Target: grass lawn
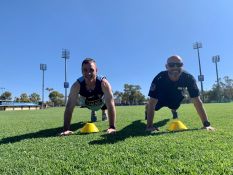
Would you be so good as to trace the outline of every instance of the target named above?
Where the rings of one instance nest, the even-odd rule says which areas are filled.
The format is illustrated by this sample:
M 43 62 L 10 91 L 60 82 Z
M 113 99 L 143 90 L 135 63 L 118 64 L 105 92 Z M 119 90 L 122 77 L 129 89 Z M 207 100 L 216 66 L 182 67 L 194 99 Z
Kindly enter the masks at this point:
M 117 128 L 118 132 L 114 135 L 108 135 L 104 132 L 108 127 L 108 122 L 101 122 L 101 112 L 97 112 L 98 120 L 95 124 L 101 132 L 92 134 L 81 134 L 79 131 L 86 121 L 90 121 L 90 111 L 84 108 L 76 108 L 72 120 L 72 128 L 76 134 L 65 137 L 60 137 L 56 135 L 62 130 L 64 108 L 53 108 L 35 111 L 0 111 L 0 174 L 89 174 L 147 174 L 204 174 L 208 175 L 213 174 L 224 174 L 228 175 L 233 174 L 233 103 L 227 103 L 225 104 L 205 104 L 205 105 L 211 124 L 218 130 L 214 132 L 209 132 L 205 130 L 201 130 L 202 124 L 192 104 L 186 104 L 181 106 L 179 111 L 180 120 L 190 129 L 183 132 L 167 132 L 168 125 L 171 120 L 171 115 L 168 109 L 164 108 L 157 112 L 154 121 L 155 125 L 160 126 L 160 131 L 153 133 L 145 133 L 146 122 L 144 119 L 144 106 L 135 106 L 117 107 Z

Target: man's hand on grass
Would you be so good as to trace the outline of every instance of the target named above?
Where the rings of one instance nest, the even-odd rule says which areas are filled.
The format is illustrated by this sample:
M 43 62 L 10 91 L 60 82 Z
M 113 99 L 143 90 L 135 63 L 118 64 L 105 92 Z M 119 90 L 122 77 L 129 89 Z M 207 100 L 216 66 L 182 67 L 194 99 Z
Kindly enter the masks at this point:
M 69 130 L 67 130 L 65 131 L 61 133 L 60 132 L 60 136 L 67 136 L 73 134 L 73 132 Z
M 207 126 L 209 127 L 204 127 L 201 129 L 206 129 L 208 131 L 215 131 L 216 129 L 211 126 Z
M 112 134 L 116 133 L 116 129 L 112 128 L 108 128 L 107 131 L 108 134 Z
M 155 131 L 159 131 L 159 128 L 157 128 L 153 126 L 149 127 L 148 128 L 147 126 L 146 131 L 151 132 Z

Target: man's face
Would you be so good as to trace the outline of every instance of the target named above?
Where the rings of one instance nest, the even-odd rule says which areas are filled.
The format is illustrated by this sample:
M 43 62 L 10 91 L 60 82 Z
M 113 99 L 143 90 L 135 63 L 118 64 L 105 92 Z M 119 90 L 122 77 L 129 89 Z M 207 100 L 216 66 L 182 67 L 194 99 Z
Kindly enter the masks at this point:
M 82 69 L 82 73 L 85 79 L 86 80 L 90 81 L 95 79 L 97 74 L 97 70 L 96 66 L 94 62 L 90 62 L 86 64 L 83 64 Z
M 177 81 L 179 78 L 181 74 L 183 66 L 182 60 L 177 57 L 170 57 L 172 58 L 168 59 L 166 66 L 169 76 L 172 81 Z

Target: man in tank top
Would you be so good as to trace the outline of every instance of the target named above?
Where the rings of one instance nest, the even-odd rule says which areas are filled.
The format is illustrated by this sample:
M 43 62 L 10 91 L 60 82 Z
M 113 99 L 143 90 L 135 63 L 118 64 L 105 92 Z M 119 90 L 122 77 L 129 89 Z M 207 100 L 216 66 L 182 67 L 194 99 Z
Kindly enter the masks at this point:
M 116 117 L 116 113 L 114 100 L 111 86 L 110 84 L 105 77 L 98 76 L 97 73 L 97 68 L 95 60 L 94 60 L 90 58 L 86 58 L 82 63 L 82 72 L 83 76 L 78 79 L 72 86 L 70 92 L 68 100 L 64 114 L 64 126 L 63 131 L 60 135 L 69 135 L 73 133 L 70 129 L 70 124 L 72 116 L 72 114 L 78 98 L 78 95 L 80 95 L 79 102 L 82 104 L 80 105 L 86 107 L 89 109 L 94 113 L 96 111 L 102 109 L 102 114 L 103 114 L 107 115 L 105 111 L 107 109 L 108 116 L 109 120 L 109 128 L 107 129 L 107 133 L 115 133 L 116 131 L 115 123 Z

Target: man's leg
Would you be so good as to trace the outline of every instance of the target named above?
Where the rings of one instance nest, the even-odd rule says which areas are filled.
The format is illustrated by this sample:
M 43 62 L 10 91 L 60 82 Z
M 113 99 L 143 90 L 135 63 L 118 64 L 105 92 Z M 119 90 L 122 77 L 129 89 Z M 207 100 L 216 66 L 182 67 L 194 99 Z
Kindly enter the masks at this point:
M 102 110 L 102 121 L 107 121 L 108 120 L 108 116 L 106 110 Z
M 180 106 L 182 100 L 180 100 L 172 104 L 169 104 L 168 106 L 171 110 L 171 111 L 173 118 L 174 119 L 178 119 L 178 115 L 177 110 Z
M 101 109 L 102 111 L 102 121 L 107 121 L 108 120 L 107 109 L 106 111 L 107 108 L 105 104 Z
M 91 114 L 91 122 L 96 122 L 97 120 L 97 118 L 96 111 L 93 111 L 92 109 Z
M 176 109 L 171 109 L 172 115 L 173 115 L 173 119 L 178 119 L 178 115 L 176 111 Z

